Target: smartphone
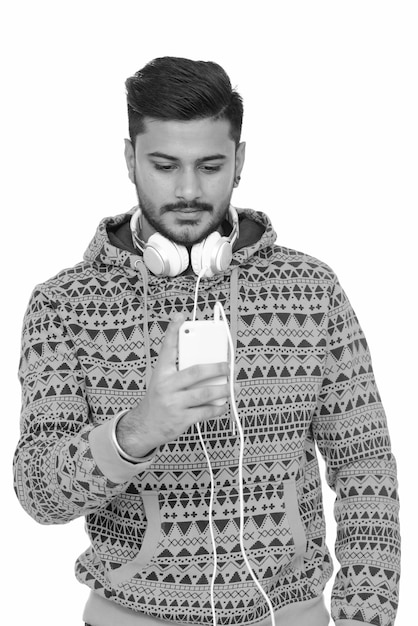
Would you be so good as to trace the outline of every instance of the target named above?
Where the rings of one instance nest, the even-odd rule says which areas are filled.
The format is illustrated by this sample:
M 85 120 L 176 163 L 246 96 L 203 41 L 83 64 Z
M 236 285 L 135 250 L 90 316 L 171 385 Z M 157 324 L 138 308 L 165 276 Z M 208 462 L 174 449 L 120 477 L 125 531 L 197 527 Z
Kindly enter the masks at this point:
M 179 369 L 183 369 L 196 364 L 203 364 L 223 362 L 228 362 L 228 339 L 226 327 L 223 321 L 208 320 L 198 321 L 187 321 L 183 323 L 179 330 L 179 357 L 178 359 Z M 228 381 L 226 376 L 219 376 L 207 380 L 205 384 L 217 385 L 224 384 Z M 225 401 L 222 399 L 212 401 L 212 404 L 223 405 Z

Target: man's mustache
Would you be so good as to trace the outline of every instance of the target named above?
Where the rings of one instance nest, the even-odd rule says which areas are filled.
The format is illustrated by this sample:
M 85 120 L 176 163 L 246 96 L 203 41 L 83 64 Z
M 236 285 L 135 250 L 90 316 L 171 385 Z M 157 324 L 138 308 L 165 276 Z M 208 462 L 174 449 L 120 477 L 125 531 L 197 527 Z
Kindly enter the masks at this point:
M 162 213 L 172 211 L 188 209 L 192 209 L 204 211 L 213 211 L 213 205 L 207 203 L 196 201 L 184 202 L 186 201 L 178 201 L 180 202 L 167 204 L 162 206 Z

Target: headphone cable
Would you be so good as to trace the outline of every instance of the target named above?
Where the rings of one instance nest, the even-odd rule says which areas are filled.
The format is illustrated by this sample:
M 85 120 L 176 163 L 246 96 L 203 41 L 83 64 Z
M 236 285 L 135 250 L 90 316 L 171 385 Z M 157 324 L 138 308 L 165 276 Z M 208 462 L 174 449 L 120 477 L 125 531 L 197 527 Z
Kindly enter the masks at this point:
M 241 552 L 246 566 L 257 588 L 267 603 L 271 617 L 272 626 L 275 626 L 275 620 L 274 609 L 270 599 L 258 580 L 250 564 L 245 551 L 244 540 L 244 504 L 243 481 L 244 435 L 242 426 L 239 419 L 235 398 L 234 379 L 234 362 L 235 358 L 233 341 L 224 309 L 221 303 L 218 300 L 215 305 L 214 318 L 219 319 L 221 317 L 226 329 L 229 347 L 230 351 L 229 356 L 229 376 L 231 403 L 231 407 L 234 417 L 234 425 L 236 424 L 239 434 L 239 450 L 238 473 L 240 514 L 239 537 Z M 210 476 L 209 528 L 211 538 L 213 555 L 213 572 L 210 587 L 210 598 L 213 620 L 213 626 L 217 625 L 215 605 L 214 588 L 218 564 L 213 522 L 214 488 L 214 475 L 208 451 L 204 441 L 199 423 L 195 423 L 202 448 L 205 455 Z M 199 283 L 202 277 L 206 274 L 206 267 L 199 272 L 196 283 L 193 316 L 193 321 L 196 320 L 198 294 Z

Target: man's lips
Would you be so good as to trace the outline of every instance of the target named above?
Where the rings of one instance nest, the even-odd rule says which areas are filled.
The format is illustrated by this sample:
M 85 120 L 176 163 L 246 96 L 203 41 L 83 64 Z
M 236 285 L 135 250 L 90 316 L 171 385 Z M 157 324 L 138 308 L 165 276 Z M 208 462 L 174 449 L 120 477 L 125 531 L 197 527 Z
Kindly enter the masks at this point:
M 168 204 L 163 207 L 162 210 L 163 213 L 168 212 L 175 212 L 187 214 L 188 213 L 197 213 L 210 212 L 213 210 L 213 206 L 208 203 L 201 203 L 198 202 L 194 203 L 188 203 Z
M 204 210 L 205 209 L 193 208 L 183 208 L 181 209 L 173 209 L 173 212 L 188 213 L 194 213 L 203 212 Z

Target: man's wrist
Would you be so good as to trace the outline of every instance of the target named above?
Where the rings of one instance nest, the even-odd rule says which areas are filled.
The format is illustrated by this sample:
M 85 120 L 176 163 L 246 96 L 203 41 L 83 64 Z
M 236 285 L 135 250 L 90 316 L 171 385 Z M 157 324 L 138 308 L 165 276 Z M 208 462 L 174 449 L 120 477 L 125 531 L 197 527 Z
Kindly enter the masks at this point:
M 116 449 L 118 453 L 123 459 L 132 463 L 142 463 L 148 461 L 155 453 L 155 448 L 147 451 L 143 454 L 139 455 L 132 455 L 127 452 L 121 445 L 118 439 L 118 427 L 120 422 L 125 415 L 129 413 L 130 409 L 126 409 L 122 411 L 115 417 L 112 430 L 112 439 Z

